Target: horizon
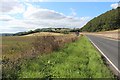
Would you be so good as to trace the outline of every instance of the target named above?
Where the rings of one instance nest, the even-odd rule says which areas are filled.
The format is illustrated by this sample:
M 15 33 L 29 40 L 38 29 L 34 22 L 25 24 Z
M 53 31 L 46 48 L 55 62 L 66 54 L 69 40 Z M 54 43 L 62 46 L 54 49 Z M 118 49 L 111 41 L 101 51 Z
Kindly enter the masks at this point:
M 34 30 L 38 28 L 74 28 L 80 28 L 82 27 L 88 22 L 95 17 L 96 17 L 108 11 L 116 8 L 118 3 L 114 2 L 23 2 L 18 1 L 14 2 L 6 2 L 0 3 L 2 6 L 0 7 L 0 11 L 1 9 L 2 13 L 0 13 L 0 33 L 14 33 L 27 31 L 32 30 Z

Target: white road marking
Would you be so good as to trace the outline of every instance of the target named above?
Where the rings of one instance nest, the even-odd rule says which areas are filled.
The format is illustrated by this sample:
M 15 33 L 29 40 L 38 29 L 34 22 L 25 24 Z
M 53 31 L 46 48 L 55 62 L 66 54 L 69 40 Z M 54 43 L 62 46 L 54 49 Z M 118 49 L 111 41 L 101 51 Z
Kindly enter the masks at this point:
M 90 38 L 88 38 L 90 41 L 98 50 L 110 63 L 118 72 L 119 74 L 120 72 L 120 71 L 113 63 L 101 50 L 94 44 Z

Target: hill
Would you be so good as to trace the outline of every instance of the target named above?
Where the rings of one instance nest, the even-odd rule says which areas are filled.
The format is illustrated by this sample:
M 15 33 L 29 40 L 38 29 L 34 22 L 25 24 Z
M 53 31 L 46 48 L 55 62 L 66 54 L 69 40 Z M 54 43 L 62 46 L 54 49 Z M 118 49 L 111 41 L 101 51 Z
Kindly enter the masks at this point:
M 11 33 L 0 33 L 0 36 L 13 36 L 13 34 Z
M 99 16 L 94 18 L 88 22 L 85 26 L 81 28 L 81 31 L 93 32 L 106 31 L 118 29 L 120 28 L 120 13 L 119 15 L 120 11 L 120 7 L 116 8 L 118 9 L 113 9 L 109 11 L 107 11 L 107 12 L 102 14 Z

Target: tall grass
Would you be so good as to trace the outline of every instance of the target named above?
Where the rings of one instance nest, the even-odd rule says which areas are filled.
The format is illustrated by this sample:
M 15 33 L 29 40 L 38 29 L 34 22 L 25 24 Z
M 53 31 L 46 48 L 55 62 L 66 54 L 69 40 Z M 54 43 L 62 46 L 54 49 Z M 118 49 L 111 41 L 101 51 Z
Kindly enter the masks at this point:
M 69 43 L 76 40 L 75 36 L 69 37 L 71 36 L 38 36 L 20 37 L 16 36 L 14 37 L 3 37 L 3 42 L 2 46 L 3 46 L 2 52 L 3 50 L 2 61 L 2 77 L 5 78 L 13 78 L 15 79 L 19 77 L 18 73 L 21 69 L 22 68 L 21 65 L 23 63 L 27 64 L 26 60 L 28 59 L 29 60 L 36 58 L 38 55 L 42 55 L 46 53 L 51 53 L 53 51 L 57 50 L 61 47 L 66 43 Z
M 103 62 L 103 61 L 100 56 L 98 51 L 94 48 L 86 37 L 82 36 L 80 39 L 73 43 L 68 44 L 61 49 L 61 50 L 53 52 L 52 54 L 43 55 L 27 61 L 21 65 L 21 69 L 18 74 L 20 78 L 114 78 L 114 76 L 111 72 Z

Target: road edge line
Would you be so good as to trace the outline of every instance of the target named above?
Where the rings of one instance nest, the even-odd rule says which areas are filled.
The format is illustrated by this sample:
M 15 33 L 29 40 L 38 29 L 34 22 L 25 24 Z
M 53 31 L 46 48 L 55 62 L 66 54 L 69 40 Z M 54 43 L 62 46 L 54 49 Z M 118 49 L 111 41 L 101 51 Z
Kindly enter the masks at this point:
M 91 39 L 88 38 L 90 41 L 98 50 L 110 63 L 116 70 L 119 74 L 120 72 L 120 71 L 113 63 L 101 50 L 93 43 Z

